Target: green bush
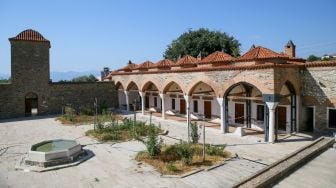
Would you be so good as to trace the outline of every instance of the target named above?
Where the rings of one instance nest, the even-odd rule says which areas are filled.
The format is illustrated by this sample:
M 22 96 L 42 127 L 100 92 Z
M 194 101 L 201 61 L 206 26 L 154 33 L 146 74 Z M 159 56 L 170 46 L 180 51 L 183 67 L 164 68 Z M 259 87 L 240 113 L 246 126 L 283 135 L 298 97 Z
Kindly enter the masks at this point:
M 95 128 L 99 130 L 102 129 L 104 129 L 104 124 L 100 121 L 99 121 L 95 124 Z
M 93 108 L 89 107 L 90 106 L 86 106 L 81 108 L 80 109 L 80 114 L 82 115 L 93 116 L 94 114 Z
M 223 156 L 224 154 L 225 145 L 215 146 L 208 144 L 206 146 L 206 153 L 211 156 L 215 156 L 213 155 L 219 156 Z
M 158 138 L 158 133 L 155 128 L 154 126 L 149 126 L 148 138 L 146 142 L 145 143 L 146 147 L 148 152 L 151 157 L 154 157 L 159 155 L 161 151 L 162 144 L 163 140 Z
M 66 115 L 75 115 L 76 114 L 76 110 L 70 105 L 69 106 L 65 106 L 64 111 Z
M 103 101 L 100 105 L 99 112 L 101 112 L 103 114 L 104 111 L 107 112 L 108 106 L 106 102 L 107 101 Z
M 192 143 L 196 144 L 196 142 L 197 144 L 199 139 L 198 128 L 197 123 L 192 123 L 190 124 L 191 128 L 191 135 Z
M 179 156 L 180 156 L 183 163 L 183 164 L 190 165 L 192 162 L 193 157 L 195 150 L 192 144 L 186 143 L 187 142 L 183 142 L 179 144 L 177 144 L 177 149 L 176 151 Z
M 108 141 L 113 140 L 113 141 L 120 140 L 121 138 L 120 131 L 114 131 L 112 132 L 103 134 L 101 138 L 103 142 L 104 141 Z
M 178 170 L 176 166 L 174 164 L 170 163 L 166 166 L 166 168 L 167 170 L 172 172 L 176 172 Z
M 164 151 L 163 155 L 162 156 L 162 160 L 167 162 L 180 160 L 181 158 L 181 157 L 178 152 L 179 146 L 179 144 L 173 144 L 175 145 L 171 145 L 167 147 Z

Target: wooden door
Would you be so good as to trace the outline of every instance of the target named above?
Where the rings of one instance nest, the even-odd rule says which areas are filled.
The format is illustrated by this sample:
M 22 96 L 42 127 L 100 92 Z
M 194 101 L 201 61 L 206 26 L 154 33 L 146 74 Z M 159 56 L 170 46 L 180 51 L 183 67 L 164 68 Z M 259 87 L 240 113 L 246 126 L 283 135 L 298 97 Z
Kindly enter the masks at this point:
M 186 101 L 184 99 L 180 99 L 180 114 L 186 114 Z
M 278 106 L 277 113 L 278 111 L 278 130 L 286 131 L 286 107 L 284 107 Z
M 211 108 L 211 101 L 204 101 L 204 117 L 210 119 L 211 119 L 211 113 L 212 115 Z
M 235 123 L 242 124 L 244 124 L 244 118 L 245 120 L 244 113 L 244 104 L 235 103 Z
M 32 102 L 31 99 L 25 99 L 25 111 L 26 115 L 31 115 L 32 106 Z
M 145 96 L 145 108 L 147 108 L 148 110 L 149 106 L 149 96 Z

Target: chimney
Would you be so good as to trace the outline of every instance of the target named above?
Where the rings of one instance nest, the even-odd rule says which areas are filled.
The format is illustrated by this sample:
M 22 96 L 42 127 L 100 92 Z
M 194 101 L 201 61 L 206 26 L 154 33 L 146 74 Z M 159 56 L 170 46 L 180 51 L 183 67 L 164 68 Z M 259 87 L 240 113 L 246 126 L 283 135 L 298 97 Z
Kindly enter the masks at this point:
M 108 67 L 104 67 L 103 70 L 102 72 L 101 70 L 101 81 L 104 81 L 104 79 L 107 75 L 108 77 L 109 72 L 110 72 Z
M 296 47 L 292 41 L 293 40 L 289 40 L 287 44 L 285 45 L 284 50 L 284 54 L 290 57 L 294 57 L 296 56 L 295 51 L 295 47 Z
M 197 60 L 200 60 L 198 61 L 202 60 L 202 53 L 200 52 L 197 57 Z

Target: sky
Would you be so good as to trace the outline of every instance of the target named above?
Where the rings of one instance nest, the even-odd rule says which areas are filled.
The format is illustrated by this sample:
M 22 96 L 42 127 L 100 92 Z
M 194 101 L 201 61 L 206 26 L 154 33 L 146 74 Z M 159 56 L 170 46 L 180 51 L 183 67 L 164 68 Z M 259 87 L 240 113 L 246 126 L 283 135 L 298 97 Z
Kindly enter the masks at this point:
M 197 29 L 203 27 L 227 33 L 240 41 L 241 45 L 241 54 L 245 53 L 253 44 L 263 46 L 278 52 L 282 52 L 285 44 L 291 39 L 296 44 L 297 56 L 306 58 L 311 54 L 319 55 L 336 53 L 336 0 L 283 0 L 279 1 L 261 0 L 248 1 L 244 0 L 128 0 L 71 0 L 59 0 L 55 1 L 35 0 L 24 1 L 16 0 L 0 0 L 0 73 L 10 74 L 10 46 L 8 38 L 13 37 L 25 29 L 34 29 L 51 41 L 50 58 L 50 70 L 56 72 L 77 71 L 97 71 L 106 66 L 115 69 L 125 66 L 129 60 L 136 63 L 141 63 L 147 60 L 155 62 L 163 58 L 163 54 L 168 45 L 181 34 L 189 29 Z

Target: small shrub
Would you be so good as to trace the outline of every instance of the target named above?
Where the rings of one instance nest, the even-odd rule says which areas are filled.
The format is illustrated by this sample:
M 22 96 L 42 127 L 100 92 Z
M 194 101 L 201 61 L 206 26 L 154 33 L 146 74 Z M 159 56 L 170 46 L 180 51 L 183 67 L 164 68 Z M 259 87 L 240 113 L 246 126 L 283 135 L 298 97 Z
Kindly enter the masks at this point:
M 107 134 L 102 134 L 101 140 L 103 141 L 107 141 L 114 140 L 112 141 L 118 140 L 122 139 L 121 138 L 120 132 L 118 131 L 112 131 L 114 132 L 105 133 Z
M 81 115 L 92 116 L 94 115 L 94 112 L 92 108 L 88 106 L 84 106 L 86 107 L 82 107 L 80 110 L 80 113 Z
M 99 111 L 103 114 L 104 111 L 107 112 L 108 106 L 106 102 L 107 101 L 103 101 L 100 105 Z
M 166 168 L 167 170 L 172 172 L 176 172 L 178 170 L 176 166 L 174 164 L 170 163 L 166 166 Z
M 206 146 L 206 153 L 211 156 L 223 156 L 224 154 L 225 145 L 217 146 L 215 146 L 208 144 Z
M 178 155 L 180 156 L 183 163 L 183 164 L 190 165 L 192 162 L 193 156 L 195 151 L 194 147 L 191 144 L 184 142 L 181 143 L 176 146 L 178 147 L 177 150 Z
M 162 160 L 167 162 L 180 160 L 181 158 L 181 157 L 178 152 L 179 146 L 179 144 L 173 144 L 175 145 L 171 145 L 167 147 L 164 151 L 162 157 L 161 155 Z
M 64 110 L 66 115 L 75 115 L 76 113 L 76 111 L 73 107 L 69 106 L 65 106 Z
M 199 139 L 198 128 L 197 123 L 192 123 L 190 124 L 191 128 L 191 135 L 192 143 L 196 144 L 197 142 L 198 144 Z
M 148 152 L 151 157 L 154 157 L 159 155 L 161 151 L 162 141 L 163 143 L 162 139 L 159 140 L 157 131 L 156 130 L 154 126 L 150 126 L 149 129 L 147 142 L 146 140 L 145 144 Z
M 104 124 L 100 121 L 98 121 L 95 125 L 95 126 L 98 130 L 103 129 L 104 129 Z

